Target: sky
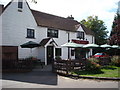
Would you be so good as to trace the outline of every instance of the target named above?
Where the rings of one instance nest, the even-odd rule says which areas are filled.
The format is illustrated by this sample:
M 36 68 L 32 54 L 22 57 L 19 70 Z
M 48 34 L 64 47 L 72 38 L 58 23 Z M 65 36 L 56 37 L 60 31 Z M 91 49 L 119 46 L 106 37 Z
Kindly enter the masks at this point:
M 37 0 L 37 4 L 36 4 L 32 2 L 30 1 L 32 0 L 27 0 L 29 4 L 31 9 L 37 10 L 43 12 L 55 15 L 63 17 L 67 17 L 71 15 L 73 16 L 75 20 L 79 21 L 79 22 L 84 19 L 87 19 L 88 16 L 98 16 L 98 17 L 99 20 L 103 20 L 105 22 L 105 26 L 106 26 L 108 31 L 109 31 L 108 35 L 109 35 L 112 28 L 110 27 L 112 27 L 112 23 L 114 19 L 114 17 L 117 11 L 118 7 L 118 1 L 120 1 L 120 0 Z M 12 0 L 0 0 L 0 3 L 5 5 L 10 1 Z

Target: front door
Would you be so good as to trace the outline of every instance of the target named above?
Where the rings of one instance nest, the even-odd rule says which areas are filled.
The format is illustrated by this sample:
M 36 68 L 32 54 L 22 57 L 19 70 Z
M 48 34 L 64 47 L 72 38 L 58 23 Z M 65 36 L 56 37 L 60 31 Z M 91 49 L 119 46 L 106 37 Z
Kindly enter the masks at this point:
M 54 57 L 54 47 L 52 46 L 47 46 L 47 64 L 53 63 L 52 62 L 52 61 Z

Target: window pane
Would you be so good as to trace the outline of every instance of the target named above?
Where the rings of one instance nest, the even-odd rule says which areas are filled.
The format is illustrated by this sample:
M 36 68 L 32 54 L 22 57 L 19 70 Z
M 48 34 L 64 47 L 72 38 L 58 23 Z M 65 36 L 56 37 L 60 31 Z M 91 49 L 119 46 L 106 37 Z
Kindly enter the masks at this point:
M 48 37 L 53 37 L 58 38 L 58 30 L 48 29 L 47 34 Z
M 80 35 L 78 31 L 77 33 L 77 38 L 79 38 L 79 34 Z
M 27 29 L 27 38 L 34 38 L 34 29 Z
M 31 30 L 31 36 L 34 37 L 34 30 Z
M 82 39 L 84 39 L 84 32 L 78 31 L 77 34 L 77 38 Z
M 54 30 L 51 30 L 51 37 L 55 37 L 55 33 Z
M 55 56 L 61 56 L 61 48 L 55 48 Z
M 74 52 L 76 51 L 72 50 L 71 51 L 71 56 L 74 56 Z
M 55 30 L 54 34 L 57 39 L 58 37 L 58 32 L 59 31 Z
M 18 8 L 21 8 L 22 10 L 23 5 L 23 1 L 21 0 L 19 0 L 18 3 Z
M 83 31 L 83 41 L 85 38 L 84 32 Z
M 77 32 L 77 38 L 81 38 L 81 33 L 79 32 L 81 31 Z
M 29 36 L 33 37 L 34 35 L 32 34 L 34 34 L 32 29 L 31 31 L 31 35 Z
M 51 30 L 48 29 L 47 32 L 47 36 L 50 37 L 52 36 L 50 36 L 51 34 Z
M 30 37 L 30 30 L 27 30 L 27 37 Z

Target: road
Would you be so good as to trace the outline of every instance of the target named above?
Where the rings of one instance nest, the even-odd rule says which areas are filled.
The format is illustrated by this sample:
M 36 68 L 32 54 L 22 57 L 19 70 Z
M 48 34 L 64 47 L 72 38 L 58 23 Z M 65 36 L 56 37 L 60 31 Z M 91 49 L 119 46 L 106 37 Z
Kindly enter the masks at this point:
M 38 76 L 39 75 L 30 76 L 26 77 L 25 75 L 15 76 L 15 73 L 12 77 L 14 78 L 11 78 L 11 75 L 7 80 L 7 78 L 2 80 L 2 88 L 118 88 L 118 82 L 114 81 L 93 80 L 85 79 L 73 79 L 57 75 L 53 76 L 52 76 L 48 74 L 48 76 L 44 75 L 46 76 L 40 76 L 42 75 Z
M 120 83 L 120 82 L 116 81 L 112 81 L 100 80 L 82 79 L 74 79 L 66 77 L 60 76 L 56 74 L 51 72 L 49 67 L 44 67 L 44 69 L 40 70 L 42 69 L 38 69 L 31 71 L 33 72 L 23 73 L 7 73 L 2 75 L 2 88 L 118 88 L 118 83 Z

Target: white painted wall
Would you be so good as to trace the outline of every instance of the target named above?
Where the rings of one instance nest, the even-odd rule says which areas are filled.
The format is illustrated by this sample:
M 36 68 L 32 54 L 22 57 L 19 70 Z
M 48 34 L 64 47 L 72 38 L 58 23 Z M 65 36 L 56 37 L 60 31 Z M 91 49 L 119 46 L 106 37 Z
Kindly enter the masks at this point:
M 57 43 L 59 48 L 62 48 L 62 54 L 61 58 L 66 59 L 68 58 L 68 51 L 67 47 L 62 47 L 60 46 L 68 42 L 68 35 L 66 31 L 60 30 L 59 31 L 59 36 L 58 37 L 60 38 L 54 38 L 55 42 Z
M 2 15 L 0 15 L 0 46 L 2 46 Z
M 14 2 L 9 5 L 3 13 L 2 16 L 3 16 L 2 19 L 3 19 L 2 26 L 3 26 L 2 33 L 3 37 L 2 35 L 2 41 L 3 39 L 2 45 L 9 46 L 19 46 L 19 50 L 18 55 L 19 53 L 19 58 L 28 57 L 30 54 L 30 49 L 25 49 L 20 47 L 20 45 L 28 41 L 33 40 L 31 41 L 36 41 L 36 39 L 30 39 L 26 38 L 27 34 L 27 28 L 35 29 L 35 37 L 36 35 L 36 28 L 37 26 L 36 21 L 35 21 L 33 16 L 26 3 L 24 1 L 22 12 L 19 12 L 18 10 L 18 6 L 17 8 L 18 2 L 17 4 L 16 0 L 14 0 Z
M 40 61 L 43 61 L 44 63 L 45 59 L 45 52 L 46 54 L 45 49 L 44 47 L 40 47 L 36 50 L 38 50 L 38 58 L 42 60 Z

